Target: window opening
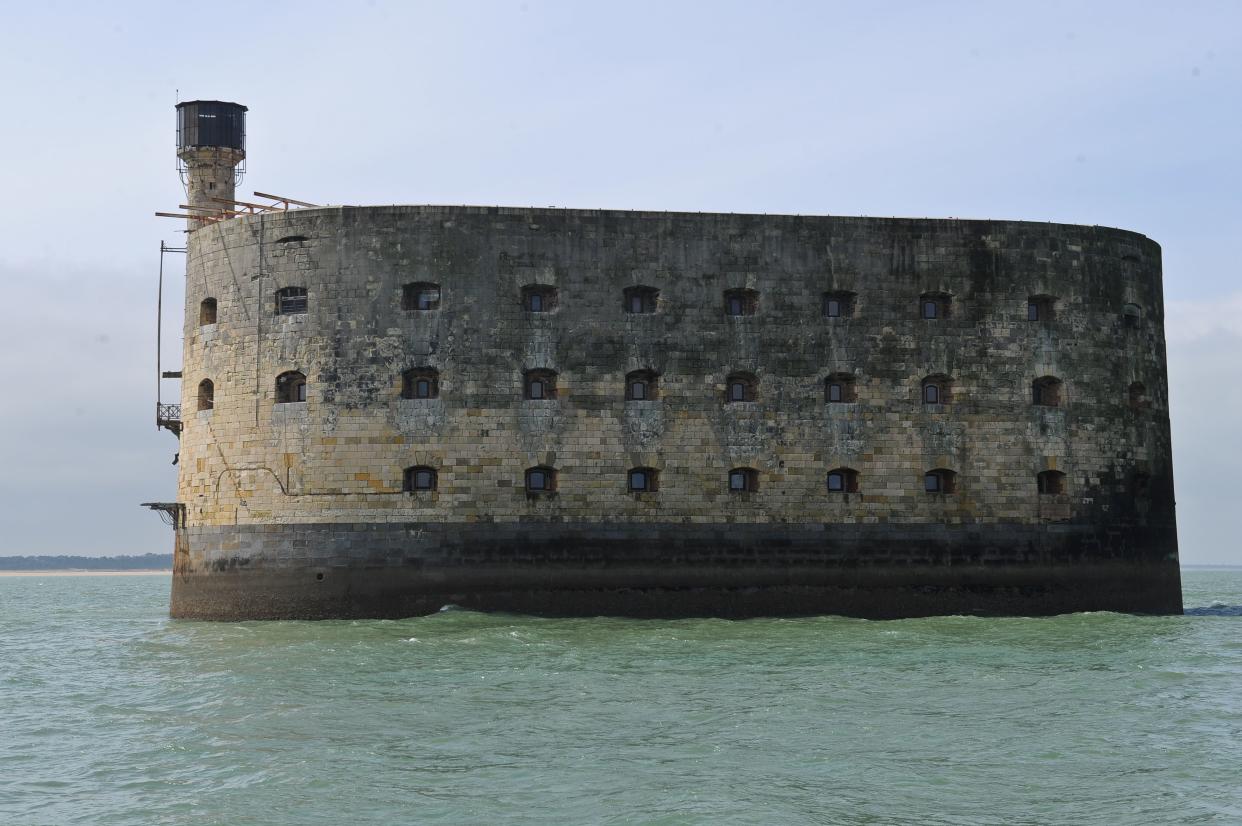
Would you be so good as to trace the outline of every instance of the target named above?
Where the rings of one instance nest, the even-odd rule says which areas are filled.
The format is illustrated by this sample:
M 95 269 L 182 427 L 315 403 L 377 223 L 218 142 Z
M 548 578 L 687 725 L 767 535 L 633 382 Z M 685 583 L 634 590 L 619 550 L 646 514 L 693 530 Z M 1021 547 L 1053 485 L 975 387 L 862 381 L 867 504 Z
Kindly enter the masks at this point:
M 200 305 L 200 326 L 215 324 L 217 323 L 217 300 L 214 298 L 205 298 Z
M 736 468 L 729 471 L 729 475 L 728 479 L 730 492 L 738 493 L 747 492 L 754 492 L 758 490 L 758 474 L 756 470 L 751 468 Z
M 404 488 L 405 492 L 428 491 L 435 490 L 437 486 L 437 473 L 434 468 L 423 466 L 407 468 L 404 474 Z
M 1065 474 L 1061 472 L 1053 470 L 1047 470 L 1037 474 L 1037 484 L 1038 492 L 1043 495 L 1060 495 L 1065 493 Z
M 924 379 L 922 383 L 922 403 L 930 405 L 948 404 L 951 400 L 951 381 L 945 376 L 931 376 Z
M 929 293 L 920 297 L 920 314 L 923 319 L 931 320 L 938 319 L 946 319 L 950 317 L 951 297 L 946 294 L 938 293 Z
M 527 470 L 525 476 L 525 484 L 527 492 L 536 493 L 545 493 L 552 492 L 555 488 L 555 470 L 549 467 L 534 467 Z
M 851 317 L 855 315 L 855 294 L 851 292 L 838 291 L 825 293 L 823 297 L 822 311 L 824 316 L 828 318 Z
M 276 380 L 276 403 L 294 403 L 306 401 L 306 377 L 299 371 L 289 371 L 279 375 Z
M 828 376 L 825 380 L 825 398 L 828 403 L 851 403 L 856 401 L 855 388 L 855 379 L 852 374 L 842 373 L 836 373 Z
M 556 387 L 556 373 L 548 370 L 534 370 L 526 372 L 524 378 L 525 398 L 532 400 L 542 400 L 555 399 L 557 394 Z
M 726 403 L 755 401 L 757 380 L 751 374 L 736 373 L 729 375 L 726 381 Z
M 1039 406 L 1057 407 L 1061 405 L 1062 399 L 1062 381 L 1049 375 L 1035 380 L 1032 385 L 1032 401 L 1034 405 Z
M 830 471 L 827 476 L 827 488 L 829 492 L 838 493 L 853 493 L 858 491 L 858 475 L 855 470 L 848 468 L 837 468 Z
M 402 397 L 408 399 L 427 399 L 438 398 L 438 371 L 431 368 L 415 368 L 402 373 Z
M 630 492 L 654 492 L 657 488 L 657 471 L 651 468 L 633 468 L 628 473 L 628 488 Z
M 557 305 L 557 291 L 554 287 L 542 285 L 528 285 L 522 289 L 523 308 L 528 312 L 535 313 L 551 312 Z
M 308 302 L 308 296 L 307 289 L 302 287 L 286 287 L 278 290 L 276 294 L 276 313 L 281 315 L 288 314 L 303 314 L 307 312 Z
M 214 407 L 214 385 L 212 381 L 208 379 L 203 379 L 198 386 L 197 405 L 197 409 L 201 411 L 206 410 L 212 410 Z
M 1027 308 L 1027 320 L 1034 322 L 1048 322 L 1053 321 L 1056 298 L 1052 296 L 1038 295 L 1029 297 Z
M 424 282 L 417 282 L 403 285 L 402 292 L 402 309 L 409 311 L 428 311 L 440 309 L 441 293 L 439 284 Z
M 635 286 L 626 289 L 623 294 L 625 312 L 631 314 L 650 314 L 656 312 L 659 291 L 654 288 L 645 286 Z
M 955 492 L 956 481 L 956 475 L 953 471 L 945 469 L 935 469 L 924 475 L 924 488 L 927 493 L 942 493 L 947 494 Z
M 638 370 L 626 375 L 626 400 L 654 400 L 658 398 L 658 380 L 656 375 L 653 371 L 645 370 Z
M 747 289 L 735 289 L 724 292 L 726 315 L 733 316 L 753 315 L 757 312 L 758 291 Z

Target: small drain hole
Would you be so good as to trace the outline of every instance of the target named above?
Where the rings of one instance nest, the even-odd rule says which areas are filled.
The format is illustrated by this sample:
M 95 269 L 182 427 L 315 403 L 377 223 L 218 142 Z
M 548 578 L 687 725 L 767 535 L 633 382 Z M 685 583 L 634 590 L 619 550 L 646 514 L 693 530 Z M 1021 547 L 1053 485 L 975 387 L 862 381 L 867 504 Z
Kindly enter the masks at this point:
M 316 574 L 316 580 L 321 582 L 324 578 L 324 573 L 320 572 Z

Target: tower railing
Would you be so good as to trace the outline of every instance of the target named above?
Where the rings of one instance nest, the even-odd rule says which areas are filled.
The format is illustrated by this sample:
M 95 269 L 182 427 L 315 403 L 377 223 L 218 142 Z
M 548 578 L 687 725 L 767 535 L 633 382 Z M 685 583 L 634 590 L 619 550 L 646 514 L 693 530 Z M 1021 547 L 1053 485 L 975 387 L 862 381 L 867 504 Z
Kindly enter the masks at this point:
M 167 429 L 179 437 L 182 429 L 181 413 L 182 405 L 178 403 L 168 403 L 156 402 L 156 420 L 157 428 Z

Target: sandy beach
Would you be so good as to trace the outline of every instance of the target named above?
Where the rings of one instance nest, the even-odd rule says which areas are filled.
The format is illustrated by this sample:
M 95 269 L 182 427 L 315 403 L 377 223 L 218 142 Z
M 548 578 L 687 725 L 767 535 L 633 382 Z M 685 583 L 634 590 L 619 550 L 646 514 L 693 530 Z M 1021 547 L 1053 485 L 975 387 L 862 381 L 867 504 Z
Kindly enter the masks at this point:
M 97 571 L 64 569 L 63 570 L 0 571 L 0 577 L 58 577 L 81 576 L 152 576 L 171 575 L 172 571 L 168 569 L 162 570 L 139 570 Z

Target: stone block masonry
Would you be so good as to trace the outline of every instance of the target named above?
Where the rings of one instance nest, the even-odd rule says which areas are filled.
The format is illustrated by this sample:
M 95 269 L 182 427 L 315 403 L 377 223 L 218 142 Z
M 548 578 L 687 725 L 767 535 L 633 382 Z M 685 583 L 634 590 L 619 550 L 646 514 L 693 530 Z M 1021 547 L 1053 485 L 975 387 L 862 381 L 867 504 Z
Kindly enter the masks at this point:
M 808 613 L 902 616 L 949 612 L 1038 613 L 1096 609 L 1180 611 L 1158 244 L 1116 229 L 1019 222 L 661 213 L 425 206 L 322 208 L 228 220 L 192 232 L 188 259 L 183 406 L 193 412 L 201 381 L 212 382 L 212 408 L 185 416 L 179 482 L 187 526 L 178 532 L 172 613 L 181 616 L 400 616 L 454 604 L 553 613 L 711 614 Z M 303 375 L 306 401 L 283 401 L 277 377 Z M 432 488 L 409 490 L 407 468 L 433 469 Z M 555 490 L 529 490 L 532 468 L 547 469 Z M 413 399 L 409 375 L 434 378 L 434 391 Z M 633 469 L 650 471 L 653 490 L 630 490 Z M 278 291 L 304 288 L 305 305 L 280 303 Z M 748 470 L 746 490 L 729 484 L 736 469 Z M 215 323 L 201 324 L 206 300 L 215 300 Z M 549 383 L 534 399 L 532 375 Z

